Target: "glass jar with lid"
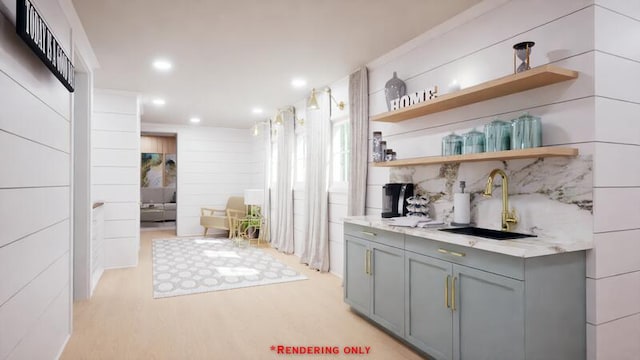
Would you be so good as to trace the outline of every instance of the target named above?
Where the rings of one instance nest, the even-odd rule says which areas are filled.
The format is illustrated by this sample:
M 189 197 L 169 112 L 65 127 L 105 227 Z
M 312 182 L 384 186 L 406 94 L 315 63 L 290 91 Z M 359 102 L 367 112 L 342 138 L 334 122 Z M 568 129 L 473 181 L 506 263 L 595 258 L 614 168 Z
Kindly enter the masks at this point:
M 466 133 L 462 135 L 463 139 L 463 143 L 462 154 L 481 153 L 485 151 L 485 134 L 479 131 L 473 130 Z
M 485 148 L 486 152 L 491 152 L 509 150 L 511 149 L 511 134 L 512 128 L 511 123 L 497 119 L 488 124 L 486 124 L 484 129 L 485 133 Z
M 512 149 L 523 149 L 535 147 L 540 147 L 542 144 L 542 138 L 541 119 L 526 113 L 512 121 L 512 138 L 511 145 Z
M 445 136 L 442 140 L 442 156 L 458 155 L 462 154 L 463 138 L 455 133 Z

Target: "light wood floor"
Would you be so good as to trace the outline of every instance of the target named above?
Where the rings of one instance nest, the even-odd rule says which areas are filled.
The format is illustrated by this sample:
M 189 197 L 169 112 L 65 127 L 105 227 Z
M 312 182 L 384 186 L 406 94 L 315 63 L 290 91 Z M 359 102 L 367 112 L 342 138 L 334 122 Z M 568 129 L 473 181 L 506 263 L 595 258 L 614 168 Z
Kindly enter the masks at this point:
M 139 267 L 106 271 L 90 301 L 77 302 L 74 306 L 74 327 L 72 336 L 60 359 L 324 359 L 346 358 L 375 359 L 421 359 L 418 355 L 396 340 L 350 311 L 343 301 L 341 280 L 333 275 L 311 271 L 298 263 L 298 257 L 281 254 L 269 248 L 263 249 L 307 276 L 309 280 L 160 299 L 152 299 L 151 239 L 174 237 L 171 231 L 142 232 Z M 278 355 L 269 349 L 273 346 L 371 346 L 369 355 L 322 355 L 314 356 Z

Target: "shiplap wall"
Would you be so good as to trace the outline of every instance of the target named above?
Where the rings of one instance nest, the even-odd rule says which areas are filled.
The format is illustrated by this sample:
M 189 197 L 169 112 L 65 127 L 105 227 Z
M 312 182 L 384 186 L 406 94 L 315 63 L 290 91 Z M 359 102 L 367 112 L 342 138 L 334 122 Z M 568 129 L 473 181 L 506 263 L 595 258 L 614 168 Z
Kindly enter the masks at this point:
M 640 1 L 597 0 L 595 8 L 595 138 L 594 183 L 594 235 L 595 249 L 590 254 L 587 272 L 588 327 L 587 331 L 590 347 L 589 359 L 637 360 L 640 356 L 640 281 L 640 167 L 637 162 L 640 157 L 640 46 L 637 39 L 640 34 Z
M 199 225 L 200 211 L 202 207 L 224 208 L 229 196 L 242 196 L 245 189 L 263 187 L 263 153 L 257 152 L 260 147 L 255 145 L 259 138 L 252 137 L 249 130 L 240 129 L 217 128 L 202 126 L 184 126 L 142 123 L 142 132 L 165 133 L 177 133 L 177 166 L 178 170 L 177 189 L 177 235 L 182 236 L 198 235 L 203 233 L 203 228 Z M 212 229 L 209 233 L 216 233 Z
M 72 96 L 23 42 L 17 37 L 14 25 L 15 1 L 2 0 L 0 6 L 0 80 L 0 152 L 3 156 L 3 165 L 0 177 L 0 281 L 0 359 L 52 359 L 57 357 L 69 336 L 71 327 L 71 241 L 70 228 L 71 114 Z M 41 1 L 34 2 L 65 50 L 71 54 L 71 29 L 57 1 Z
M 417 91 L 438 84 L 443 91 L 454 78 L 466 86 L 508 74 L 512 70 L 511 45 L 519 41 L 532 40 L 536 42 L 532 55 L 533 66 L 550 63 L 580 71 L 578 80 L 508 96 L 396 124 L 372 123 L 371 131 L 381 130 L 388 143 L 403 158 L 440 154 L 440 138 L 451 131 L 462 132 L 490 121 L 496 116 L 508 119 L 525 110 L 543 117 L 543 145 L 569 145 L 579 148 L 581 155 L 592 155 L 594 163 L 594 213 L 593 224 L 595 249 L 588 252 L 587 277 L 587 359 L 636 359 L 640 351 L 640 245 L 640 168 L 633 166 L 640 154 L 640 122 L 637 117 L 639 108 L 640 48 L 635 39 L 640 32 L 640 3 L 618 0 L 589 1 L 585 0 L 549 1 L 534 2 L 512 1 L 507 2 L 495 1 L 495 9 L 427 38 L 422 44 L 390 54 L 370 64 L 370 114 L 385 112 L 384 85 L 394 71 L 407 83 L 408 91 Z M 379 215 L 381 207 L 381 185 L 389 181 L 389 170 L 369 166 L 367 213 Z
M 140 215 L 139 209 L 140 195 L 140 120 L 138 96 L 134 94 L 104 90 L 96 90 L 94 94 L 92 129 L 91 179 L 92 183 L 92 201 L 101 201 L 105 203 L 103 212 L 104 222 L 103 246 L 104 252 L 102 259 L 105 269 L 136 266 L 138 262 Z

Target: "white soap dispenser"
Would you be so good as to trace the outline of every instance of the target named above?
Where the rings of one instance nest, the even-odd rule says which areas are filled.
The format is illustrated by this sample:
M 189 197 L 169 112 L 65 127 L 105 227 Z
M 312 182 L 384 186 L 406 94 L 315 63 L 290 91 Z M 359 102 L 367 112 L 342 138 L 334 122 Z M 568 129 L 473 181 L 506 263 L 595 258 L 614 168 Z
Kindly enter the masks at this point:
M 456 226 L 469 225 L 470 223 L 470 193 L 464 193 L 464 189 L 466 185 L 465 181 L 460 181 L 461 193 L 454 193 L 454 219 L 452 225 Z

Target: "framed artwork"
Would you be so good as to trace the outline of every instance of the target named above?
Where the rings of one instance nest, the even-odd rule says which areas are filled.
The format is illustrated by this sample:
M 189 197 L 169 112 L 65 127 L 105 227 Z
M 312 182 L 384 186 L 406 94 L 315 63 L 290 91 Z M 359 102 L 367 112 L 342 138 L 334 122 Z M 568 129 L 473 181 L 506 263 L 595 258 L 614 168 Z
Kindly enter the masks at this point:
M 158 153 L 141 153 L 141 187 L 146 188 L 159 188 L 163 186 L 163 165 L 162 154 Z
M 164 165 L 164 187 L 176 187 L 177 181 L 177 159 L 176 154 L 165 154 Z

